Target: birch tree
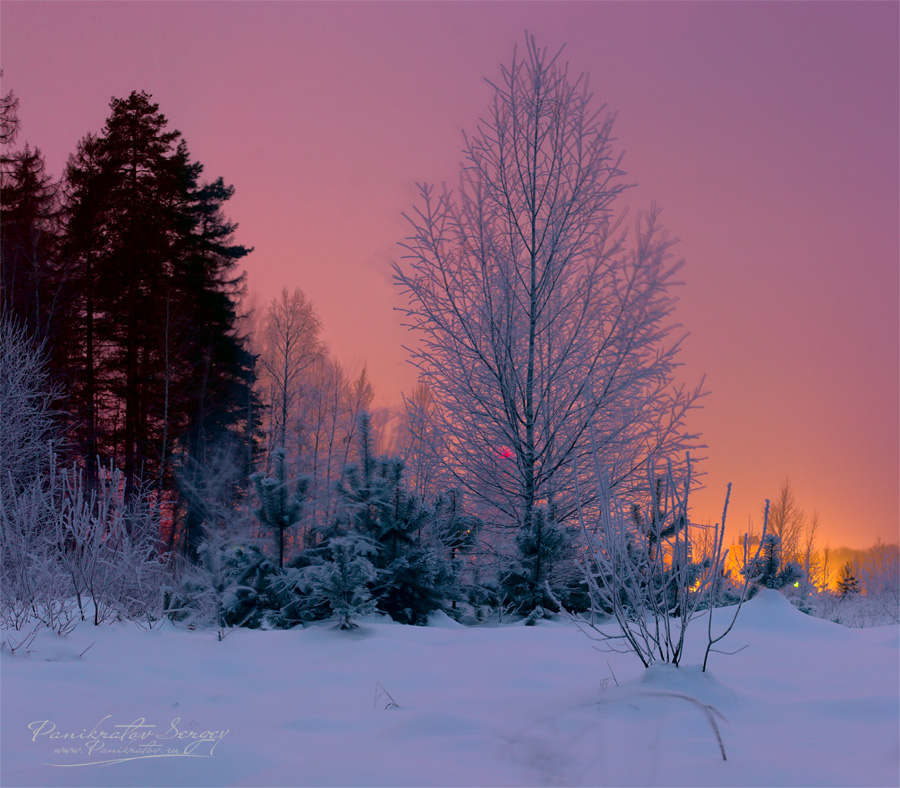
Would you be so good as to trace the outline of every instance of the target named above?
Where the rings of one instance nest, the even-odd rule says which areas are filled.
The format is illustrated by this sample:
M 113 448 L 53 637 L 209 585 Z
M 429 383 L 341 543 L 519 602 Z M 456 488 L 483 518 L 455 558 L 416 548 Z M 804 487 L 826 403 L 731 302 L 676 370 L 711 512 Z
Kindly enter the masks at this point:
M 314 307 L 302 290 L 296 289 L 290 294 L 285 287 L 277 299 L 273 299 L 267 310 L 261 359 L 268 385 L 269 413 L 269 439 L 273 446 L 287 447 L 289 427 L 299 430 L 302 419 L 298 406 L 303 397 L 305 371 L 324 354 L 324 349 L 320 339 L 321 323 Z
M 807 529 L 807 518 L 805 512 L 797 505 L 790 479 L 785 479 L 782 483 L 777 496 L 771 504 L 769 515 L 769 523 L 772 534 L 777 535 L 781 540 L 783 556 L 786 561 L 803 561 L 802 545 L 804 533 Z
M 543 505 L 558 523 L 575 515 L 574 459 L 591 453 L 587 435 L 590 427 L 613 490 L 622 491 L 646 474 L 647 460 L 673 456 L 697 442 L 684 428 L 685 415 L 702 393 L 674 385 L 680 339 L 672 318 L 675 300 L 670 291 L 683 262 L 672 255 L 674 240 L 661 224 L 655 207 L 628 223 L 617 202 L 626 188 L 621 155 L 614 150 L 613 114 L 595 104 L 585 76 L 571 78 L 566 64 L 528 38 L 524 53 L 515 52 L 511 64 L 502 68 L 488 110 L 473 132 L 464 136 L 464 157 L 456 190 L 420 185 L 420 203 L 407 218 L 411 228 L 402 262 L 394 265 L 396 282 L 409 302 L 403 310 L 420 343 L 412 357 L 434 399 L 444 443 L 440 447 L 458 482 L 492 508 L 496 522 L 528 528 Z

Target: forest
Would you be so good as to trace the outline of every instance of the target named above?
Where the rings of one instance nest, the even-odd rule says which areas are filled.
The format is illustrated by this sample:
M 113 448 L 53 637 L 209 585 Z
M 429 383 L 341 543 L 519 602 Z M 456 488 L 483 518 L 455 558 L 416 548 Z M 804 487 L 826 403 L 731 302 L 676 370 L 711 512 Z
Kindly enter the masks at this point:
M 655 206 L 631 218 L 618 205 L 627 183 L 613 134 L 614 115 L 595 107 L 584 81 L 531 41 L 502 71 L 486 116 L 466 139 L 458 187 L 422 186 L 393 274 L 411 335 L 419 382 L 393 417 L 372 410 L 373 392 L 365 367 L 351 374 L 328 350 L 315 306 L 301 289 L 286 289 L 257 314 L 248 309 L 242 260 L 254 250 L 238 243 L 227 209 L 233 190 L 222 176 L 209 176 L 149 93 L 112 98 L 104 128 L 84 134 L 59 180 L 48 174 L 39 148 L 17 146 L 20 122 L 15 94 L 2 99 L 2 266 L 0 272 L 0 496 L 3 624 L 18 632 L 127 620 L 151 629 L 169 621 L 190 628 L 286 628 L 328 620 L 347 630 L 376 612 L 404 624 L 422 624 L 439 611 L 464 624 L 593 616 L 616 619 L 628 647 L 647 665 L 681 659 L 679 631 L 653 632 L 646 622 L 673 615 L 684 626 L 704 609 L 741 603 L 762 588 L 779 589 L 802 611 L 854 625 L 897 622 L 897 545 L 843 558 L 816 544 L 817 519 L 798 509 L 788 481 L 762 510 L 762 532 L 726 549 L 727 494 L 720 524 L 691 523 L 689 497 L 702 471 L 702 436 L 688 430 L 687 415 L 701 404 L 705 384 L 686 385 L 678 379 L 681 331 L 673 317 L 681 260 Z

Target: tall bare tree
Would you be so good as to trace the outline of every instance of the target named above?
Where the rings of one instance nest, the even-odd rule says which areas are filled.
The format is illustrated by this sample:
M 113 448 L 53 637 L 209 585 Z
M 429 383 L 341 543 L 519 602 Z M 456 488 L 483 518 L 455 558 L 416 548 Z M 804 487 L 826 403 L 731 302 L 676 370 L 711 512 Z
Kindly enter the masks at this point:
M 300 289 L 296 289 L 290 294 L 286 288 L 269 304 L 263 331 L 263 349 L 261 360 L 268 386 L 269 414 L 269 434 L 270 442 L 283 448 L 287 448 L 289 425 L 295 431 L 299 426 L 295 421 L 299 403 L 302 398 L 304 373 L 324 352 L 320 337 L 321 323 L 312 303 Z
M 803 564 L 804 556 L 804 547 L 803 543 L 804 535 L 807 529 L 807 518 L 805 512 L 797 505 L 793 489 L 790 480 L 786 478 L 782 483 L 777 496 L 773 499 L 769 509 L 769 531 L 781 538 L 783 557 L 785 561 L 797 561 Z M 816 517 L 815 526 L 808 538 L 814 539 L 815 531 L 818 527 L 818 520 Z
M 464 158 L 456 191 L 421 185 L 421 203 L 408 218 L 412 233 L 405 243 L 405 265 L 395 264 L 395 281 L 408 298 L 407 319 L 422 341 L 413 358 L 434 398 L 443 438 L 441 453 L 449 458 L 458 482 L 488 503 L 501 523 L 529 527 L 537 507 L 545 505 L 558 522 L 571 518 L 575 513 L 573 476 L 576 457 L 590 453 L 589 428 L 614 489 L 621 491 L 645 475 L 647 459 L 672 456 L 697 442 L 684 428 L 684 417 L 702 393 L 699 387 L 689 392 L 673 384 L 680 339 L 674 335 L 672 286 L 683 262 L 671 256 L 674 240 L 660 224 L 657 208 L 638 216 L 630 229 L 613 208 L 626 186 L 619 156 L 613 149 L 613 115 L 594 103 L 584 75 L 570 79 L 567 66 L 528 36 L 524 53 L 501 70 L 488 111 L 473 133 L 464 137 Z
M 401 418 L 400 441 L 407 474 L 412 491 L 424 499 L 429 499 L 439 493 L 435 483 L 439 477 L 441 466 L 439 427 L 436 423 L 436 407 L 434 397 L 425 382 L 418 382 L 410 396 L 404 398 L 405 408 Z

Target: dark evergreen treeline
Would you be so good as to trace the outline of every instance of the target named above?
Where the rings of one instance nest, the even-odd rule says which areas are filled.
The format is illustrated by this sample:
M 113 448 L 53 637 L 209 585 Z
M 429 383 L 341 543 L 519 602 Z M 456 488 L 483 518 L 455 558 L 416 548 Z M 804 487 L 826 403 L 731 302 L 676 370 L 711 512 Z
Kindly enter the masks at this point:
M 211 446 L 227 442 L 242 449 L 234 455 L 252 461 L 260 410 L 254 390 L 256 364 L 247 339 L 240 331 L 238 308 L 244 275 L 236 265 L 250 250 L 233 242 L 234 226 L 222 212 L 233 191 L 221 178 L 203 181 L 203 166 L 191 158 L 186 144 L 147 94 L 135 92 L 124 99 L 113 99 L 104 129 L 81 139 L 58 184 L 47 173 L 39 150 L 28 147 L 4 156 L 2 175 L 2 310 L 20 321 L 31 336 L 45 347 L 52 380 L 65 392 L 63 412 L 66 453 L 83 464 L 89 483 L 95 487 L 98 462 L 112 460 L 122 471 L 129 496 L 140 486 L 151 487 L 181 531 L 169 530 L 167 542 L 195 555 L 198 531 L 189 495 L 177 488 L 175 468 L 203 460 Z

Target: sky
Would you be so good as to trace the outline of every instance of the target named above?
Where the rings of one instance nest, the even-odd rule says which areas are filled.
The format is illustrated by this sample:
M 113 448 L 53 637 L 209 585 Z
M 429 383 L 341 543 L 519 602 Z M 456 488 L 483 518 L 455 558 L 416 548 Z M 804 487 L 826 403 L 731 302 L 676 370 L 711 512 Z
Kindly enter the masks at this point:
M 41 148 L 52 174 L 59 175 L 81 136 L 102 129 L 112 99 L 143 89 L 152 95 L 210 179 L 221 176 L 237 190 L 225 213 L 240 225 L 236 240 L 255 248 L 245 263 L 253 302 L 262 307 L 283 288 L 302 288 L 319 310 L 328 344 L 345 366 L 370 372 L 378 405 L 397 405 L 416 382 L 404 346 L 413 342 L 396 309 L 402 302 L 390 278 L 419 182 L 455 182 L 464 130 L 473 128 L 491 96 L 487 82 L 530 32 L 542 46 L 563 50 L 573 72 L 588 72 L 596 101 L 617 112 L 615 132 L 632 188 L 620 200 L 637 211 L 657 202 L 685 260 L 677 318 L 687 332 L 679 378 L 692 385 L 704 376 L 709 393 L 689 424 L 705 437 L 704 488 L 693 496 L 693 521 L 718 522 L 727 482 L 734 482 L 728 521 L 735 528 L 760 525 L 762 504 L 789 477 L 799 506 L 819 513 L 821 544 L 865 546 L 877 538 L 897 542 L 900 523 L 900 81 L 900 4 L 893 2 L 399 2 L 3 2 L 0 6 L 2 89 L 20 97 L 21 142 Z

